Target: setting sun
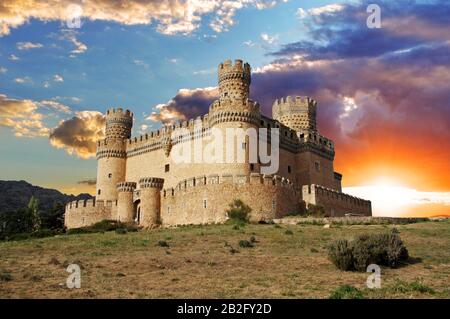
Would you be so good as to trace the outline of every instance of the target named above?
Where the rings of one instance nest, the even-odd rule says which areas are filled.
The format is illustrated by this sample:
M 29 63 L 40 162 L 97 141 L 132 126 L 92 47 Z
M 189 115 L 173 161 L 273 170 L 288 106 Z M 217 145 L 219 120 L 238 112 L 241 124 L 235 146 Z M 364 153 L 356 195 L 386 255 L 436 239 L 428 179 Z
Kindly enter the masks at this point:
M 363 186 L 347 187 L 343 190 L 355 196 L 366 198 L 372 201 L 373 212 L 374 216 L 429 216 L 445 214 L 450 208 L 450 192 L 426 192 L 407 187 L 399 181 L 391 178 L 381 177 Z

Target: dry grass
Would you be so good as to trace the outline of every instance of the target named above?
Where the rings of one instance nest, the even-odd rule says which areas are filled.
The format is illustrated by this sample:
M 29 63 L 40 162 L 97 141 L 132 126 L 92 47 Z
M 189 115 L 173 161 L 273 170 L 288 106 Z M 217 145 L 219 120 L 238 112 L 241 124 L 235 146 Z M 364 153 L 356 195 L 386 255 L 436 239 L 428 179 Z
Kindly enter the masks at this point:
M 194 226 L 121 234 L 111 232 L 100 234 L 64 235 L 50 238 L 0 243 L 0 271 L 8 280 L 0 280 L 0 298 L 256 298 L 328 298 L 333 291 L 341 285 L 351 285 L 361 290 L 366 298 L 449 298 L 450 252 L 450 222 L 429 222 L 397 226 L 414 262 L 397 269 L 382 269 L 382 289 L 372 290 L 365 288 L 367 273 L 345 272 L 337 270 L 327 258 L 326 245 L 336 238 L 351 238 L 359 234 L 384 230 L 393 226 L 379 225 L 368 225 L 342 226 L 328 229 L 312 225 L 249 225 L 236 229 L 229 225 Z M 69 289 L 64 285 L 68 274 L 65 269 L 69 263 L 78 263 L 82 268 L 81 289 Z M 250 240 L 251 235 L 255 237 L 254 247 L 246 248 L 239 247 L 239 240 Z M 166 241 L 170 247 L 160 247 L 158 241 Z

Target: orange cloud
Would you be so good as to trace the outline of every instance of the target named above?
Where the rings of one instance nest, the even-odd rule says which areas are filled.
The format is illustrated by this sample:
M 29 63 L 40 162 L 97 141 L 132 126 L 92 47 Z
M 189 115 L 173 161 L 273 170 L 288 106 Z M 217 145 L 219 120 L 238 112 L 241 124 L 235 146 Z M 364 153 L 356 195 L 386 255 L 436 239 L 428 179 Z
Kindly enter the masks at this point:
M 74 12 L 81 13 L 81 18 L 86 18 L 90 20 L 98 20 L 111 21 L 126 25 L 149 24 L 156 21 L 157 31 L 164 34 L 188 34 L 199 28 L 203 16 L 209 14 L 213 15 L 210 27 L 217 32 L 225 31 L 234 24 L 234 17 L 237 10 L 251 6 L 262 9 L 276 5 L 278 0 L 203 0 L 181 1 L 164 0 L 156 1 L 122 0 L 101 0 L 91 1 L 65 0 L 49 0 L 45 1 L 33 0 L 3 0 L 0 4 L 0 36 L 9 34 L 12 28 L 17 28 L 33 18 L 45 21 L 56 20 L 65 21 L 74 19 Z
M 42 120 L 44 116 L 38 112 L 39 104 L 33 101 L 26 99 L 22 100 L 9 98 L 4 94 L 0 94 L 0 126 L 4 126 L 12 128 L 15 136 L 20 137 L 37 137 L 48 136 L 50 130 L 45 125 Z
M 77 113 L 73 118 L 61 121 L 57 127 L 50 133 L 50 143 L 57 148 L 65 149 L 68 154 L 77 156 L 81 158 L 86 159 L 95 156 L 96 148 L 96 142 L 104 137 L 105 116 L 101 113 L 96 111 L 83 111 Z

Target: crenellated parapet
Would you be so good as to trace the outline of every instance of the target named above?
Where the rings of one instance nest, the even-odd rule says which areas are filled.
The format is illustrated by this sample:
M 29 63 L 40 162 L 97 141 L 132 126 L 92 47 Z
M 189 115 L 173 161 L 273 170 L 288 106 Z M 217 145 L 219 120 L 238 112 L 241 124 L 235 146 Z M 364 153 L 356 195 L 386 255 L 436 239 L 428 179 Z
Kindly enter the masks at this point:
M 101 221 L 107 219 L 114 219 L 114 216 L 116 216 L 117 206 L 117 201 L 110 201 L 98 200 L 92 199 L 73 201 L 66 204 L 65 210 L 65 214 L 64 223 L 67 228 L 72 228 L 85 227 Z
M 117 184 L 117 191 L 120 192 L 127 192 L 132 193 L 135 191 L 136 187 L 136 183 L 132 182 L 121 182 Z
M 173 188 L 168 188 L 163 190 L 163 196 L 173 196 L 177 194 L 197 187 L 201 187 L 207 185 L 227 184 L 240 185 L 265 185 L 284 188 L 295 192 L 296 190 L 292 181 L 286 178 L 276 175 L 268 175 L 257 173 L 251 173 L 250 175 L 240 174 L 233 175 L 231 174 L 224 174 L 220 175 L 216 174 L 188 178 L 181 181 Z
M 155 177 L 144 177 L 139 180 L 139 185 L 141 189 L 150 188 L 155 188 L 162 189 L 164 183 L 164 179 Z
M 302 186 L 302 198 L 307 204 L 311 204 L 323 206 L 326 212 L 331 216 L 343 216 L 348 213 L 371 216 L 371 202 L 363 199 L 315 184 Z
M 131 137 L 131 131 L 133 124 L 133 113 L 128 110 L 124 110 L 121 108 L 112 108 L 107 111 L 106 118 L 106 127 L 105 134 L 107 139 L 114 138 L 122 139 L 126 139 Z
M 316 118 L 317 108 L 317 103 L 313 98 L 297 96 L 296 97 L 286 96 L 288 97 L 275 100 L 272 109 L 273 118 L 290 127 L 298 131 L 306 131 L 310 130 L 315 131 L 317 130 Z
M 161 224 L 172 225 L 218 223 L 226 221 L 229 206 L 235 199 L 240 199 L 251 208 L 250 220 L 255 222 L 284 216 L 285 214 L 298 212 L 300 197 L 292 182 L 287 179 L 277 175 L 265 175 L 257 173 L 249 174 L 214 174 L 206 176 L 197 176 L 183 180 L 174 188 L 166 188 L 161 193 Z
M 231 60 L 227 60 L 223 63 L 219 64 L 218 71 L 218 80 L 219 88 L 220 100 L 233 99 L 246 100 L 249 96 L 249 91 L 251 80 L 251 69 L 249 63 L 243 63 L 243 61 L 238 59 L 233 64 Z

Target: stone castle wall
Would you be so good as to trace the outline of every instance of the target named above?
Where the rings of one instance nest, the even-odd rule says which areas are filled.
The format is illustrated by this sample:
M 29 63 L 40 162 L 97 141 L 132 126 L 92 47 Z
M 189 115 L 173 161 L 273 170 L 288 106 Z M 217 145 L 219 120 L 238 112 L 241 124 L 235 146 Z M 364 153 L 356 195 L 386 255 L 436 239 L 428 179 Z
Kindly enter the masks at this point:
M 311 185 L 302 185 L 302 199 L 308 204 L 320 205 L 320 206 L 324 207 L 326 213 L 331 217 L 341 217 L 348 213 L 366 216 L 372 216 L 371 202 L 367 200 L 362 199 L 324 187 L 313 184 Z
M 197 224 L 220 223 L 226 221 L 227 217 L 226 211 L 235 199 L 239 199 L 252 208 L 250 220 L 254 222 L 282 217 L 288 213 L 293 213 L 299 211 L 299 195 L 290 181 L 279 176 L 263 175 L 256 173 L 248 175 L 218 175 L 202 176 L 181 181 L 175 188 L 163 189 L 161 203 L 161 221 L 163 225 L 174 225 Z
M 90 199 L 88 200 L 82 200 L 70 202 L 66 204 L 65 215 L 65 226 L 68 228 L 76 228 L 88 226 L 106 219 L 117 219 L 117 201 L 105 201 L 100 200 Z

